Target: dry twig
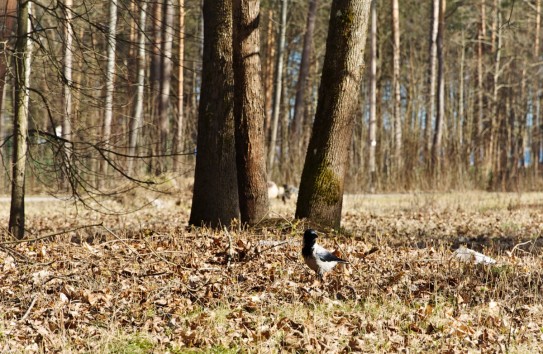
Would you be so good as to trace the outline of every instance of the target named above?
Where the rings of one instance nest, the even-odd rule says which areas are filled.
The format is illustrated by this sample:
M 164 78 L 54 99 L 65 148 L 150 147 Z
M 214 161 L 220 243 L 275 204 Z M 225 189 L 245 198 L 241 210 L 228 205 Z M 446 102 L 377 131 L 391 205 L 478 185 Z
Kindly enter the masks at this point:
M 228 249 L 226 253 L 227 255 L 227 268 L 230 268 L 232 257 L 233 259 L 233 253 L 232 240 L 230 235 L 226 227 L 224 227 L 225 234 L 227 235 L 228 239 Z
M 37 296 L 34 296 L 27 310 L 23 316 L 20 320 L 21 321 L 25 321 L 26 319 L 29 315 L 36 302 L 37 298 Z
M 45 235 L 30 239 L 26 239 L 9 241 L 2 242 L 1 241 L 0 246 L 5 245 L 15 244 L 26 243 L 34 242 L 50 238 L 82 229 L 87 228 L 94 227 L 103 226 L 103 223 L 97 223 L 99 224 L 94 224 L 84 225 L 70 229 L 50 234 Z

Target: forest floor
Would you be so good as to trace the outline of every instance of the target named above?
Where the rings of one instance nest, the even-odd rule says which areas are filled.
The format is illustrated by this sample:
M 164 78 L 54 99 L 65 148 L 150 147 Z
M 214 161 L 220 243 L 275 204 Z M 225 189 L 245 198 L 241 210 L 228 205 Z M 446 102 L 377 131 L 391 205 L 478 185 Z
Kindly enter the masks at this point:
M 180 189 L 175 198 L 162 196 L 132 214 L 106 215 L 62 201 L 36 200 L 27 204 L 28 239 L 62 233 L 41 239 L 15 242 L 3 231 L 0 237 L 0 353 L 56 352 L 121 353 L 353 352 L 456 353 L 479 352 L 536 353 L 543 347 L 543 193 L 508 194 L 473 192 L 438 194 L 425 193 L 345 197 L 343 233 L 322 232 L 319 242 L 329 249 L 338 249 L 351 264 L 334 269 L 323 284 L 314 283 L 315 276 L 304 264 L 300 254 L 302 234 L 307 225 L 292 219 L 295 201 L 272 201 L 271 219 L 247 230 L 218 231 L 187 227 L 191 193 Z M 453 251 L 462 245 L 496 259 L 495 265 L 474 264 L 473 259 L 458 260 Z M 102 204 L 112 209 L 137 205 L 138 198 L 131 196 Z M 0 202 L 0 225 L 7 225 L 9 204 Z

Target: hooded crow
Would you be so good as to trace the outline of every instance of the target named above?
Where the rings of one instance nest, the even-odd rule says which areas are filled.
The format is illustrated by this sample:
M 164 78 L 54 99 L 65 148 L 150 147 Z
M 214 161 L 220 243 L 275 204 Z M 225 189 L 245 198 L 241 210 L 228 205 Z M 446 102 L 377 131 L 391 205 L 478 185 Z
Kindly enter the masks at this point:
M 339 258 L 321 246 L 316 243 L 317 233 L 311 229 L 307 229 L 304 234 L 302 253 L 306 264 L 314 271 L 316 272 L 318 279 L 322 281 L 324 273 L 329 271 L 339 263 L 349 263 L 349 262 Z

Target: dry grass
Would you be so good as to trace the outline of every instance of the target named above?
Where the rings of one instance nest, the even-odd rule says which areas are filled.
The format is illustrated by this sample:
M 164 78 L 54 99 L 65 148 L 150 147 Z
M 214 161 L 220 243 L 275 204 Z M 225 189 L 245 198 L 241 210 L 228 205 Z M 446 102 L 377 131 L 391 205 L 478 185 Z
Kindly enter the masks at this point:
M 329 233 L 320 239 L 327 248 L 338 249 L 352 264 L 336 269 L 322 286 L 313 284 L 314 276 L 301 261 L 299 241 L 306 224 L 291 221 L 294 205 L 273 201 L 272 219 L 253 229 L 230 231 L 230 239 L 221 231 L 185 228 L 190 200 L 185 196 L 179 200 L 164 199 L 130 215 L 106 216 L 60 203 L 32 203 L 28 209 L 28 228 L 35 234 L 46 234 L 81 225 L 103 222 L 104 226 L 83 229 L 33 243 L 3 244 L 0 253 L 0 352 L 185 353 L 286 352 L 417 352 L 426 353 L 505 352 L 516 353 L 537 352 L 543 345 L 543 315 L 541 237 L 543 230 L 543 194 L 493 194 L 475 192 L 470 193 L 352 196 L 345 198 L 344 234 Z M 463 244 L 498 260 L 494 267 L 461 263 L 452 257 L 452 250 Z M 7 225 L 7 206 L 0 204 L 0 222 Z M 10 241 L 4 233 L 0 242 Z M 367 254 L 375 246 L 378 252 Z

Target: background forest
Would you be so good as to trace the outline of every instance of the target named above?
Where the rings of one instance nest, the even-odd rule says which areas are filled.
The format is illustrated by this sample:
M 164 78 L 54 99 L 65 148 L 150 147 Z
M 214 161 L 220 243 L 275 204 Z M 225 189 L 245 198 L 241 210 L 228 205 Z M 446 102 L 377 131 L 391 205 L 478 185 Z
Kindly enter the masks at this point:
M 348 192 L 475 188 L 494 190 L 536 189 L 540 183 L 539 168 L 542 148 L 541 119 L 540 0 L 415 1 L 403 0 L 394 12 L 392 2 L 376 0 L 376 46 L 370 46 L 370 33 L 365 54 L 366 72 L 360 86 L 360 101 L 349 157 L 346 186 Z M 189 176 L 193 173 L 201 79 L 203 35 L 202 2 L 193 0 L 160 2 L 79 0 L 63 1 L 32 1 L 27 45 L 31 49 L 29 87 L 29 154 L 27 189 L 65 190 L 71 184 L 75 191 L 97 192 L 98 188 L 126 182 L 126 178 L 144 181 L 149 176 L 167 173 Z M 268 180 L 298 185 L 316 106 L 331 0 L 288 1 L 283 32 L 280 1 L 262 1 L 260 17 L 262 76 L 266 109 L 265 129 L 268 152 Z M 2 14 L 2 107 L 0 125 L 4 171 L 2 178 L 4 192 L 9 190 L 9 164 L 13 143 L 14 92 L 13 49 L 16 43 L 16 1 L 7 0 Z M 376 60 L 375 120 L 371 118 L 371 60 Z M 300 84 L 300 74 L 305 41 L 310 43 L 306 80 Z M 62 138 L 74 143 L 72 163 L 67 167 Z M 275 99 L 277 83 L 281 85 L 279 100 Z M 314 19 L 314 29 L 306 36 L 308 26 Z M 117 14 L 112 14 L 110 4 L 116 4 Z

